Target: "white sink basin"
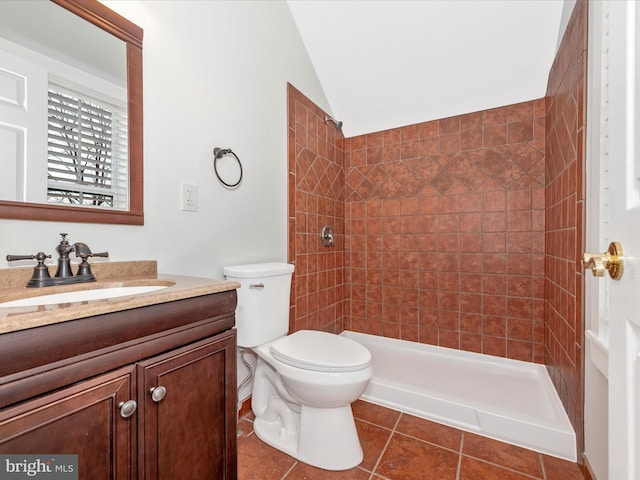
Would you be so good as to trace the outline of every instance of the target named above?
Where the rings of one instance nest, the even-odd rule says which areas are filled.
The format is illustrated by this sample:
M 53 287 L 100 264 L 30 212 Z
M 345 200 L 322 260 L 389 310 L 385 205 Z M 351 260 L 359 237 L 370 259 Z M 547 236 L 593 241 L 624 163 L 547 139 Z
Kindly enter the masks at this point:
M 9 307 L 20 307 L 46 305 L 79 302 L 93 300 L 106 299 L 139 294 L 146 293 L 165 288 L 169 285 L 154 285 L 152 286 L 132 286 L 92 289 L 37 296 L 11 301 L 0 303 L 0 308 Z

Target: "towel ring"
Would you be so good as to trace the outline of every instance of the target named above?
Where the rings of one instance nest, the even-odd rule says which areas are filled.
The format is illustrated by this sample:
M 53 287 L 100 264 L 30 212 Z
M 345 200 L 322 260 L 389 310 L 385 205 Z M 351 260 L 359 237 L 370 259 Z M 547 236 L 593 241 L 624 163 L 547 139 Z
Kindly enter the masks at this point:
M 234 188 L 238 186 L 242 180 L 243 176 L 243 170 L 241 162 L 238 156 L 230 149 L 223 149 L 216 146 L 213 151 L 214 159 L 214 170 L 217 177 L 220 182 L 227 187 Z M 217 164 L 217 160 L 227 155 L 230 155 L 234 157 L 238 164 L 240 170 L 240 174 L 237 182 L 233 183 L 228 183 L 222 179 L 218 171 Z

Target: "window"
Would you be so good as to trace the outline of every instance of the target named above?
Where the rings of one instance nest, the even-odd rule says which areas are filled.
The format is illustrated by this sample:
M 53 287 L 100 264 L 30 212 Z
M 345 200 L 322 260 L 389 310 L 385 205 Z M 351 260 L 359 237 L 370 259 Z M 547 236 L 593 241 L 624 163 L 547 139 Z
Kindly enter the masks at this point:
M 97 95 L 84 92 L 77 88 L 62 85 L 50 80 L 48 94 L 48 136 L 47 199 L 49 203 L 70 204 L 88 207 L 101 207 L 127 210 L 129 206 L 128 195 L 127 113 L 126 104 L 118 105 L 115 101 L 101 98 Z

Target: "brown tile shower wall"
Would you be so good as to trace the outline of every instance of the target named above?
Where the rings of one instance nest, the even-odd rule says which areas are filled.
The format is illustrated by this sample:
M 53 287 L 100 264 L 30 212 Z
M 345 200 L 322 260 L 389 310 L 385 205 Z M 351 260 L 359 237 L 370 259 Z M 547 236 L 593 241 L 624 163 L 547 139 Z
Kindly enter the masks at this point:
M 544 304 L 544 99 L 532 101 L 356 137 L 345 140 L 346 208 L 347 245 L 346 249 L 347 285 L 350 308 L 346 326 L 352 330 L 529 361 L 543 362 Z
M 576 431 L 579 453 L 584 449 L 583 406 L 583 276 L 579 257 L 584 245 L 584 153 L 586 86 L 586 1 L 578 0 L 549 76 L 545 99 L 369 134 L 345 140 L 331 125 L 324 125 L 324 112 L 289 84 L 288 88 L 289 148 L 289 261 L 296 264 L 291 304 L 290 331 L 308 328 L 337 332 L 346 329 L 545 363 Z M 333 249 L 320 248 L 319 233 L 324 223 L 333 223 L 337 244 Z
M 345 308 L 344 263 L 344 221 L 345 215 L 343 153 L 343 135 L 331 123 L 327 125 L 324 121 L 325 113 L 292 85 L 288 85 L 288 222 L 289 234 L 288 261 L 295 264 L 291 295 L 290 332 L 302 329 L 320 330 L 338 333 L 344 329 Z M 334 231 L 335 245 L 331 247 L 321 246 L 320 233 L 324 225 L 330 225 Z
M 550 72 L 546 96 L 546 229 L 545 336 L 545 363 L 577 435 L 578 452 L 584 452 L 583 404 L 584 390 L 583 356 L 584 340 L 584 280 L 580 257 L 584 249 L 584 207 L 586 102 L 587 6 L 586 1 L 578 0 Z

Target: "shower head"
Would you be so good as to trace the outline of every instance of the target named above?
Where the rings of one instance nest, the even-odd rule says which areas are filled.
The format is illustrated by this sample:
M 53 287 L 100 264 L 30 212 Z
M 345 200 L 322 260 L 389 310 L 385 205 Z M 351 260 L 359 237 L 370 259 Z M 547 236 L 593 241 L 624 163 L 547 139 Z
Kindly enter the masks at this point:
M 333 118 L 329 116 L 325 116 L 324 121 L 325 124 L 329 124 L 327 123 L 332 122 L 335 124 L 335 128 L 340 131 L 342 128 L 343 122 L 341 121 L 337 121 Z

